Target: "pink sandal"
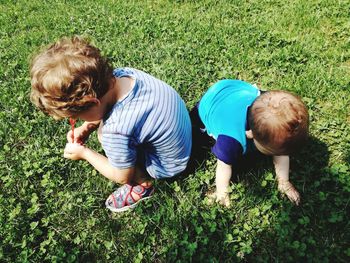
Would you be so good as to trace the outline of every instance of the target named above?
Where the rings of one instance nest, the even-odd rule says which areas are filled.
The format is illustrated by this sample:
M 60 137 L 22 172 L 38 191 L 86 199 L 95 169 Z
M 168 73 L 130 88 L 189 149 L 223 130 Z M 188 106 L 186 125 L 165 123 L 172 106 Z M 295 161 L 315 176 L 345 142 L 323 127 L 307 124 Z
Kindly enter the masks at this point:
M 154 187 L 153 186 L 147 187 L 147 188 L 141 185 L 134 185 L 126 184 L 122 186 L 121 186 L 108 197 L 105 203 L 106 207 L 113 212 L 122 212 L 133 208 L 140 202 L 138 201 L 144 200 L 150 198 L 154 191 Z M 132 193 L 137 195 L 140 197 L 139 200 L 135 201 L 134 197 L 133 197 Z

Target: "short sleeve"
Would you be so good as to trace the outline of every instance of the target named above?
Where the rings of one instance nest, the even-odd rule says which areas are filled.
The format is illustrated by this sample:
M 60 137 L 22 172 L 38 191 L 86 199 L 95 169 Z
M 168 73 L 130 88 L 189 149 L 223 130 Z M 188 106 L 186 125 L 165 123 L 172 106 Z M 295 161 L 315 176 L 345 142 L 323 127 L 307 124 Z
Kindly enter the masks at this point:
M 229 136 L 223 135 L 219 135 L 214 146 L 212 147 L 212 151 L 215 156 L 220 160 L 227 164 L 232 165 L 236 165 L 239 156 L 242 155 L 242 147 L 240 143 L 235 139 Z
M 131 136 L 128 136 L 116 133 L 108 133 L 102 135 L 102 146 L 104 150 L 109 162 L 112 166 L 116 168 L 123 169 L 129 168 L 135 166 L 136 161 L 137 157 L 137 152 L 136 148 L 137 146 L 134 140 Z

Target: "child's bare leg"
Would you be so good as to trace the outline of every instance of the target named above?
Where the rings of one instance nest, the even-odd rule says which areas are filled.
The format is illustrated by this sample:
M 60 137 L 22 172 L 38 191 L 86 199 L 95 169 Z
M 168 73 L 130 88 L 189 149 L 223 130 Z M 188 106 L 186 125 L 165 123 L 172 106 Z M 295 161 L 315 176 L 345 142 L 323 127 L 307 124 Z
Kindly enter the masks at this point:
M 127 180 L 129 184 L 135 184 L 140 185 L 146 188 L 148 188 L 152 186 L 152 182 L 146 171 L 137 166 L 135 166 L 135 171 L 133 175 Z M 102 133 L 103 123 L 101 120 L 97 133 L 98 139 L 101 144 L 102 142 Z M 135 201 L 138 201 L 140 198 L 140 196 L 133 192 L 131 194 Z
M 131 183 L 133 182 L 137 184 L 141 185 L 145 187 L 150 186 L 152 186 L 152 182 L 151 182 L 149 177 L 146 171 L 137 166 L 135 168 L 135 172 L 133 176 L 129 178 L 129 183 Z M 97 133 L 98 139 L 101 144 L 102 142 L 102 133 L 103 123 L 101 120 Z
M 145 169 L 142 169 L 138 166 L 136 166 L 135 169 L 135 174 L 133 180 L 135 183 L 147 186 L 148 185 L 152 185 L 152 182 L 150 177 Z

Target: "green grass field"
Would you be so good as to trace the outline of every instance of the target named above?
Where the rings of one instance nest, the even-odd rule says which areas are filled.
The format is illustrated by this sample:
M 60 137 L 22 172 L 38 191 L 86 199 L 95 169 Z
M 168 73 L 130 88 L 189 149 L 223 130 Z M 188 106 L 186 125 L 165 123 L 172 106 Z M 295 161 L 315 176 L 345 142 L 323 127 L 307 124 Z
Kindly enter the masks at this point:
M 247 262 L 349 262 L 350 258 L 350 112 L 350 2 L 345 0 L 253 1 L 234 0 L 220 1 L 20 1 L 1 0 L 0 6 L 0 262 Z M 291 158 L 291 178 L 302 195 L 302 204 L 296 208 L 278 193 L 270 160 L 251 161 L 235 175 L 231 196 L 233 207 L 226 209 L 206 204 L 205 193 L 214 187 L 215 158 L 211 155 L 190 175 L 170 181 L 157 181 L 155 196 L 130 212 L 115 215 L 104 208 L 104 200 L 117 186 L 105 179 L 84 162 L 66 160 L 62 157 L 69 125 L 68 120 L 57 122 L 36 110 L 29 100 L 30 84 L 28 69 L 32 54 L 61 37 L 76 34 L 86 36 L 110 59 L 115 67 L 129 66 L 143 70 L 167 82 L 177 90 L 191 109 L 212 83 L 224 78 L 239 78 L 258 85 L 263 89 L 282 89 L 294 92 L 301 96 L 309 108 L 311 138 L 302 151 Z M 89 142 L 90 147 L 103 151 L 94 135 Z

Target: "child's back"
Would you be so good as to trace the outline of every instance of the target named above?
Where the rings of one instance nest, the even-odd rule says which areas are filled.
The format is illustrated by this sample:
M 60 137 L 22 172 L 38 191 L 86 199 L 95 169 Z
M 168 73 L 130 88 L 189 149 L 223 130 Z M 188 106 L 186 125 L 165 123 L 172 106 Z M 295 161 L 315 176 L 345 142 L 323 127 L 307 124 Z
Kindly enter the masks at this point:
M 141 158 L 145 158 L 145 167 L 150 175 L 155 178 L 161 178 L 174 176 L 185 169 L 191 150 L 191 127 L 189 118 L 185 104 L 175 90 L 165 83 L 148 74 L 138 70 L 129 68 L 123 68 L 121 69 L 116 69 L 113 73 L 116 78 L 129 77 L 135 79 L 135 85 L 126 97 L 115 104 L 110 112 L 105 117 L 103 122 L 102 137 L 102 145 L 112 165 L 121 168 L 128 167 L 135 164 L 138 155 L 137 151 L 141 151 L 143 155 Z M 113 145 L 118 145 L 118 147 L 113 147 Z

